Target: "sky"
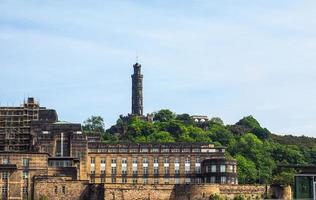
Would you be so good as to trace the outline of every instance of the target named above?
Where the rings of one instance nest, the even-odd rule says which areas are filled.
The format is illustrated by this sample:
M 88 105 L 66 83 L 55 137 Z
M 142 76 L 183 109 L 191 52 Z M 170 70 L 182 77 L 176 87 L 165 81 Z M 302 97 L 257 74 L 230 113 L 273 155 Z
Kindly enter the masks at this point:
M 30 95 L 40 101 L 41 106 L 56 109 L 61 120 L 73 122 L 82 122 L 93 114 L 103 116 L 107 127 L 115 123 L 120 114 L 126 115 L 131 112 L 131 76 L 136 57 L 141 64 L 144 77 L 144 113 L 150 113 L 166 108 L 178 113 L 185 113 L 221 117 L 226 124 L 233 124 L 245 116 L 252 115 L 264 126 L 274 133 L 312 136 L 316 136 L 316 0 L 190 0 L 186 1 L 174 0 L 131 1 L 77 0 L 0 0 L 0 105 L 5 106 L 19 105 Z

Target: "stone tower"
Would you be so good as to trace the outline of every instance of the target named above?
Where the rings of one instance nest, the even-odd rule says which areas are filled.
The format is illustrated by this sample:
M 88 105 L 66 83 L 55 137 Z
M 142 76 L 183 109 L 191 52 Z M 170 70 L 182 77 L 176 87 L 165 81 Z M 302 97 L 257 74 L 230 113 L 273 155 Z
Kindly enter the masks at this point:
M 134 70 L 134 74 L 130 77 L 132 77 L 132 115 L 143 116 L 143 76 L 141 73 L 141 65 L 137 63 L 133 65 Z

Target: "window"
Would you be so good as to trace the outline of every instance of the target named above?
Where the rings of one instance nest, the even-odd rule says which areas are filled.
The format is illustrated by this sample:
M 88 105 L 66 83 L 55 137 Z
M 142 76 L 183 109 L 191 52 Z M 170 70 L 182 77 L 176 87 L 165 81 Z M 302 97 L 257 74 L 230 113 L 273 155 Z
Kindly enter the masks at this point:
M 116 167 L 111 167 L 111 173 L 112 175 L 116 175 Z
M 9 158 L 3 158 L 2 163 L 5 164 L 9 164 Z
M 180 173 L 180 169 L 179 171 L 180 168 L 179 159 L 177 156 L 174 161 L 174 168 L 175 172 L 174 170 L 175 174 L 175 175 L 179 175 Z
M 54 191 L 56 195 L 58 192 L 58 186 L 55 186 Z
M 137 157 L 134 157 L 132 161 L 133 162 L 132 167 L 132 172 L 134 176 L 137 176 L 138 172 L 137 167 Z
M 210 172 L 210 167 L 208 166 L 206 166 L 205 171 L 206 173 Z
M 114 158 L 112 158 L 111 162 L 112 164 L 116 164 L 116 159 Z
M 215 183 L 216 181 L 216 179 L 213 175 L 210 180 L 211 183 Z
M 211 172 L 216 172 L 217 170 L 216 169 L 216 165 L 211 165 Z
M 120 147 L 119 152 L 123 152 L 124 153 L 128 152 L 128 149 L 126 148 L 121 148 Z
M 134 148 L 129 150 L 131 151 L 129 152 L 133 153 L 137 153 L 138 151 L 138 149 Z
M 169 160 L 166 156 L 164 159 L 164 162 L 165 164 L 169 164 Z
M 183 151 L 181 152 L 185 153 L 189 153 L 191 151 L 190 148 L 185 148 L 181 150 Z
M 151 151 L 152 152 L 158 153 L 159 152 L 159 148 L 152 148 Z
M 159 163 L 158 160 L 159 160 L 158 157 L 154 157 L 154 163 L 158 164 Z
M 175 178 L 175 184 L 180 184 L 180 178 Z
M 200 166 L 196 166 L 195 168 L 195 172 L 196 174 L 200 174 L 201 172 L 201 167 Z
M 103 177 L 101 177 L 101 183 L 105 183 L 105 178 Z
M 195 160 L 195 172 L 196 174 L 200 174 L 201 172 L 201 166 L 200 161 L 200 157 L 196 157 Z
M 148 159 L 147 158 L 143 158 L 143 175 L 148 175 Z
M 106 164 L 106 159 L 105 158 L 101 158 L 101 162 L 100 160 L 101 164 Z
M 116 178 L 114 177 L 112 177 L 111 181 L 112 183 L 116 183 Z
M 148 167 L 143 167 L 143 175 L 148 175 Z
M 164 178 L 164 184 L 169 184 L 169 178 Z
M 143 184 L 148 184 L 148 178 L 144 177 L 143 180 Z
M 164 153 L 168 153 L 169 152 L 169 148 L 163 148 L 162 151 Z
M 8 177 L 9 173 L 7 171 L 3 171 L 5 172 L 2 172 L 2 180 L 4 181 L 8 179 Z
M 62 193 L 65 194 L 66 194 L 66 186 L 62 186 Z
M 121 171 L 122 169 L 121 173 L 122 171 L 122 175 L 126 175 L 127 173 L 127 159 L 126 158 L 122 158 L 122 166 Z
M 186 157 L 185 162 L 185 174 L 189 174 L 190 172 L 190 157 Z
M 23 172 L 23 179 L 28 179 L 29 175 L 29 172 L 25 170 Z
M 226 183 L 226 178 L 227 177 L 223 176 L 221 178 L 221 183 L 224 184 Z
M 128 178 L 124 177 L 123 176 L 122 181 L 123 184 L 127 183 L 127 179 Z
M 23 158 L 22 161 L 22 166 L 25 167 L 29 167 L 29 159 L 27 158 Z
M 90 177 L 90 181 L 91 183 L 95 183 L 95 177 L 93 176 L 94 177 Z
M 91 157 L 91 162 L 89 163 L 94 164 L 95 164 L 95 158 L 93 157 Z
M 137 184 L 137 178 L 133 177 L 132 179 L 132 183 L 135 184 Z
M 164 167 L 164 175 L 169 175 L 169 167 Z
M 3 185 L 1 190 L 2 192 L 2 196 L 5 200 L 6 199 L 8 190 L 7 186 L 8 187 L 7 185 Z
M 220 168 L 220 172 L 226 172 L 226 166 L 225 165 L 221 165 Z
M 228 165 L 227 168 L 228 173 L 229 172 L 233 172 L 233 166 L 232 165 Z
M 23 186 L 22 191 L 23 195 L 27 195 L 28 193 L 28 187 L 27 186 Z
M 190 178 L 186 178 L 185 181 L 186 184 L 190 184 L 191 183 L 191 179 Z
M 159 184 L 159 178 L 154 178 L 154 184 Z
M 171 152 L 176 153 L 180 152 L 180 149 L 176 148 L 175 149 L 171 149 Z
M 154 167 L 154 175 L 158 175 L 159 171 L 158 173 L 159 170 L 158 167 Z
M 100 172 L 103 176 L 105 174 L 105 170 L 101 170 Z

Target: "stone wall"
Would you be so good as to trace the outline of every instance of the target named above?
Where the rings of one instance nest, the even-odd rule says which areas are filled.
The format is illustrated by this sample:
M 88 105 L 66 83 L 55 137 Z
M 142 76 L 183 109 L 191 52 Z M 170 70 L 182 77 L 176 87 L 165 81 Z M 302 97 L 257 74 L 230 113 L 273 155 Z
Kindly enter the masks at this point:
M 89 185 L 87 182 L 81 181 L 74 181 L 68 178 L 64 177 L 35 177 L 34 184 L 34 197 L 33 195 L 34 200 L 48 199 L 51 200 L 82 200 L 87 199 L 88 194 L 89 190 Z
M 265 192 L 265 186 L 243 185 L 240 186 L 236 185 L 139 185 L 106 184 L 105 187 L 104 199 L 107 200 L 122 199 L 122 200 L 126 199 L 133 200 L 149 199 L 154 200 L 158 199 L 163 200 L 171 200 L 169 199 L 178 200 L 207 200 L 213 194 L 218 194 L 225 198 L 232 199 L 236 196 L 242 195 L 251 199 L 257 199 L 255 198 L 263 199 Z
M 203 185 L 205 184 L 195 185 L 148 185 L 136 184 L 138 185 L 128 184 L 90 184 L 86 181 L 72 181 L 66 178 L 47 177 L 45 178 L 37 178 L 34 185 L 35 189 L 34 200 L 38 200 L 45 196 L 50 200 L 59 200 L 63 199 L 76 200 L 149 200 L 209 200 L 210 196 L 214 194 L 218 194 L 225 199 L 232 199 L 237 196 L 242 196 L 248 199 L 263 199 L 266 194 L 266 186 L 250 185 L 218 185 L 214 184 L 210 185 Z M 275 192 L 285 194 L 288 189 L 268 187 L 268 193 Z M 283 199 L 291 199 L 291 195 L 287 196 L 278 196 Z

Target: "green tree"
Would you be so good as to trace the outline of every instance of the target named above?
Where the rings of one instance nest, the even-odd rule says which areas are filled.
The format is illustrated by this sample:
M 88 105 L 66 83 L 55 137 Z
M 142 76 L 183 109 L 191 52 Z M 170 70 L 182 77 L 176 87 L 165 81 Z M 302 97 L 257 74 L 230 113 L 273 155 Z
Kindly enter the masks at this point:
M 287 186 L 294 185 L 294 174 L 295 174 L 293 170 L 286 170 L 288 171 L 283 171 L 277 174 L 273 177 L 272 183 L 277 184 L 283 186 Z
M 178 120 L 182 122 L 183 124 L 188 125 L 193 125 L 194 121 L 190 115 L 188 114 L 181 114 L 176 116 L 176 120 Z
M 243 118 L 238 122 L 235 124 L 240 125 L 241 125 L 250 129 L 257 128 L 261 128 L 260 124 L 259 123 L 254 117 L 250 115 L 251 116 L 247 116 Z
M 164 122 L 168 122 L 175 119 L 176 118 L 176 114 L 171 111 L 167 109 L 163 109 L 161 110 L 156 113 L 154 113 L 154 117 L 153 120 L 155 121 Z
M 243 184 L 250 183 L 255 183 L 257 180 L 257 171 L 255 163 L 250 160 L 239 154 L 237 154 L 235 158 L 237 160 L 238 166 L 237 171 L 238 169 L 238 175 L 239 183 Z
M 214 117 L 210 119 L 210 122 L 212 123 L 221 124 L 219 125 L 224 125 L 224 123 L 222 119 L 218 117 Z
M 151 135 L 148 136 L 148 141 L 151 142 L 163 142 L 161 143 L 175 142 L 174 136 L 173 138 L 170 133 L 165 131 L 159 131 L 161 132 L 156 132 L 151 134 Z
M 216 123 L 212 125 L 208 133 L 212 141 L 216 141 L 221 143 L 222 145 L 227 146 L 232 139 L 233 141 L 234 136 L 227 128 L 222 125 Z
M 87 134 L 98 134 L 102 135 L 105 131 L 104 126 L 104 121 L 102 117 L 100 116 L 92 116 L 85 121 L 84 120 L 83 127 L 83 131 Z

